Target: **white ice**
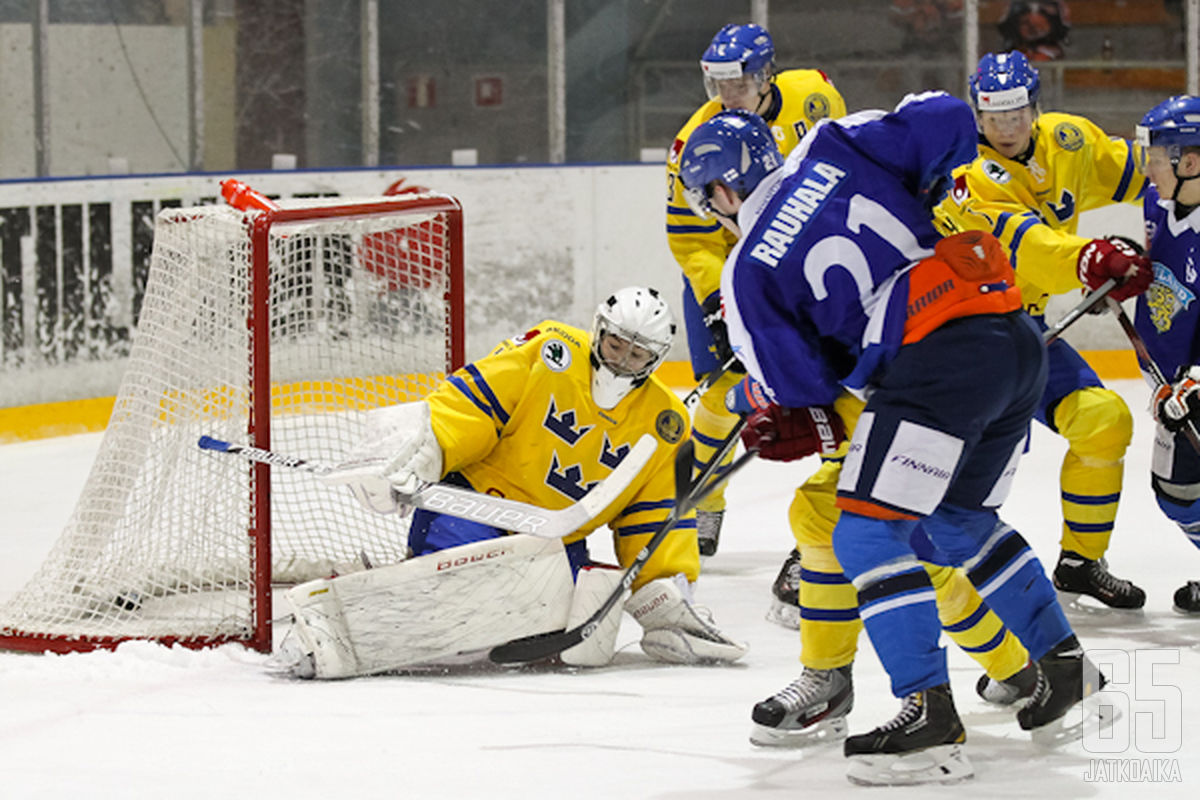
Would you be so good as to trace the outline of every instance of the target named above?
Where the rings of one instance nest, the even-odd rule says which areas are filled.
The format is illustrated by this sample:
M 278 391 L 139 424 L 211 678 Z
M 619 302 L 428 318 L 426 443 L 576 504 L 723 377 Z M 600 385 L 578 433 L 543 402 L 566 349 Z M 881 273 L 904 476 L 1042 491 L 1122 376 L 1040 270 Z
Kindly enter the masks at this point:
M 793 489 L 814 467 L 808 461 L 792 465 L 755 463 L 734 483 L 719 554 L 707 561 L 697 592 L 724 629 L 751 642 L 751 651 L 739 666 L 701 668 L 658 665 L 647 660 L 636 645 L 636 623 L 625 617 L 616 664 L 599 670 L 505 669 L 318 683 L 276 679 L 263 670 L 264 656 L 233 645 L 200 653 L 134 642 L 111 652 L 65 656 L 0 653 L 0 798 L 381 797 L 424 798 L 791 798 L 873 791 L 850 786 L 839 744 L 796 752 L 756 748 L 748 742 L 750 708 L 798 675 L 798 635 L 764 621 L 771 582 L 792 543 L 784 515 Z M 1152 426 L 1144 413 L 1147 391 L 1135 381 L 1112 384 L 1128 398 L 1137 420 L 1117 529 L 1109 555 L 1113 571 L 1142 585 L 1150 597 L 1142 617 L 1071 616 L 1085 647 L 1108 650 L 1125 669 L 1112 702 L 1128 706 L 1107 740 L 1091 737 L 1053 751 L 1035 746 L 1007 712 L 988 707 L 973 694 L 979 668 L 951 644 L 948 648 L 952 679 L 976 775 L 972 783 L 951 787 L 880 790 L 887 797 L 1126 797 L 1149 790 L 1156 797 L 1194 796 L 1200 785 L 1200 620 L 1171 612 L 1171 594 L 1188 579 L 1200 579 L 1200 554 L 1156 508 L 1147 482 Z M 0 446 L 0 600 L 10 596 L 30 576 L 60 532 L 101 440 L 99 434 Z M 1064 442 L 1038 426 L 1003 516 L 1023 533 L 1046 563 L 1057 555 L 1060 521 L 1056 488 Z M 864 634 L 855 666 L 856 702 L 850 730 L 860 733 L 891 718 L 899 707 Z M 1146 767 L 1183 782 L 1129 785 Z M 1104 776 L 1125 781 L 1088 781 L 1099 765 Z

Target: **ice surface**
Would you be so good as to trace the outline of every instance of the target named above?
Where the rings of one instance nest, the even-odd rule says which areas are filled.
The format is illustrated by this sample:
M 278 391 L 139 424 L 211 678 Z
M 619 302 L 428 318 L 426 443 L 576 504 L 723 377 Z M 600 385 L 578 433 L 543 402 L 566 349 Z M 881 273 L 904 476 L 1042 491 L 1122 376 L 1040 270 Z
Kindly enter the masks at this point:
M 809 461 L 790 465 L 755 463 L 734 483 L 719 554 L 708 560 L 696 594 L 722 627 L 752 644 L 744 663 L 726 668 L 669 667 L 648 661 L 636 646 L 637 625 L 625 617 L 615 664 L 599 670 L 498 669 L 314 683 L 278 679 L 263 670 L 264 656 L 233 646 L 198 653 L 133 642 L 113 653 L 55 656 L 0 653 L 0 796 L 7 798 L 88 797 L 111 798 L 274 797 L 409 798 L 798 798 L 872 792 L 848 784 L 839 744 L 803 751 L 756 749 L 747 739 L 751 706 L 798 675 L 798 636 L 764 620 L 771 582 L 792 544 L 784 516 L 794 488 L 815 466 Z M 985 706 L 972 691 L 980 670 L 950 644 L 951 676 L 977 778 L 956 787 L 878 790 L 877 796 L 1126 798 L 1149 790 L 1156 797 L 1194 796 L 1200 785 L 1200 700 L 1194 687 L 1200 674 L 1200 622 L 1171 612 L 1171 594 L 1186 580 L 1200 578 L 1200 555 L 1156 508 L 1147 480 L 1152 432 L 1143 385 L 1125 380 L 1111 384 L 1127 397 L 1137 419 L 1120 516 L 1109 556 L 1113 572 L 1143 585 L 1149 596 L 1144 617 L 1071 617 L 1086 647 L 1112 650 L 1135 669 L 1113 700 L 1129 705 L 1108 741 L 1088 740 L 1051 751 L 1034 746 L 1008 713 Z M 31 575 L 65 523 L 99 444 L 100 434 L 0 446 L 0 600 L 9 596 Z M 1057 554 L 1060 522 L 1056 486 L 1063 441 L 1039 427 L 1003 513 L 1050 563 Z M 898 706 L 864 634 L 855 670 L 856 698 L 850 730 L 860 732 L 891 718 Z M 1130 785 L 1134 767 L 1183 781 Z M 1088 781 L 1096 768 L 1125 781 Z M 593 554 L 607 551 L 597 534 Z

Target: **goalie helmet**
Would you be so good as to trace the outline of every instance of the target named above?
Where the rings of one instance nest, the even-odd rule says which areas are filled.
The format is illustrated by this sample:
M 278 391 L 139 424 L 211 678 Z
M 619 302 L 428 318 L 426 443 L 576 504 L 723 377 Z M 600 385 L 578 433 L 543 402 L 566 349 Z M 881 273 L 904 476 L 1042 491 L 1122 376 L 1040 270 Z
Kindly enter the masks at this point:
M 711 205 L 710 185 L 715 181 L 720 181 L 738 194 L 743 199 L 770 173 L 784 163 L 770 128 L 759 116 L 750 112 L 736 110 L 719 113 L 696 128 L 688 139 L 681 156 L 679 176 L 684 186 L 684 196 L 692 210 L 701 218 L 710 218 L 716 213 Z
M 666 356 L 672 344 L 676 328 L 672 313 L 657 291 L 651 288 L 628 287 L 618 291 L 599 304 L 595 313 L 590 354 L 592 373 L 591 385 L 593 401 L 602 409 L 611 410 L 630 392 L 644 383 Z
M 706 91 L 710 100 L 719 97 L 718 82 L 749 77 L 753 79 L 757 94 L 770 79 L 774 71 L 775 50 L 770 34 L 761 26 L 751 23 L 743 25 L 727 24 L 715 35 L 700 61 Z
M 1037 104 L 1040 87 L 1039 73 L 1019 50 L 1007 53 L 988 53 L 979 61 L 975 74 L 970 77 L 970 93 L 973 105 L 977 111 L 1009 111 Z

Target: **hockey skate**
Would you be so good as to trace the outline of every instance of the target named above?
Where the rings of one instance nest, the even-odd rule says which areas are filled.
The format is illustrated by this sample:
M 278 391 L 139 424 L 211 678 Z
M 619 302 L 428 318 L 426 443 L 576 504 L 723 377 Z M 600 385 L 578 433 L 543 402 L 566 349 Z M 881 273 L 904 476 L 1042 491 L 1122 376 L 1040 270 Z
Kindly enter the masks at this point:
M 799 550 L 793 549 L 783 564 L 772 586 L 772 603 L 766 615 L 767 620 L 793 630 L 798 629 L 800 624 L 799 590 L 801 569 Z
M 829 740 L 844 738 L 847 731 L 846 716 L 853 706 L 852 664 L 835 669 L 822 670 L 805 667 L 801 676 L 771 697 L 756 704 L 752 712 L 753 726 L 749 740 L 755 745 L 777 747 L 803 747 Z
M 1189 582 L 1175 592 L 1173 600 L 1173 610 L 1183 615 L 1200 615 L 1200 581 L 1187 581 Z
M 1060 594 L 1064 608 L 1087 612 L 1102 610 L 1079 602 L 1080 596 L 1088 596 L 1096 599 L 1108 609 L 1126 611 L 1136 611 L 1141 609 L 1145 602 L 1145 592 L 1130 581 L 1117 578 L 1108 571 L 1105 559 L 1090 560 L 1072 551 L 1063 550 L 1053 574 L 1053 584 Z
M 723 508 L 722 510 L 712 511 L 696 510 L 696 523 L 700 556 L 712 556 L 717 552 L 723 519 L 725 512 Z
M 1036 688 L 1038 672 L 1036 665 L 1028 661 L 1023 668 L 1013 675 L 1003 680 L 996 680 L 985 674 L 980 677 L 976 685 L 977 694 L 985 701 L 991 704 L 1001 706 L 1008 706 L 1031 696 Z
M 844 753 L 851 763 L 846 777 L 853 783 L 872 786 L 915 785 L 933 783 L 956 783 L 975 775 L 964 751 L 965 731 L 954 706 L 950 685 L 946 683 L 910 694 L 904 698 L 900 713 L 893 719 L 868 733 L 849 737 L 844 742 Z
M 1026 703 L 1016 714 L 1021 729 L 1034 731 L 1034 741 L 1044 745 L 1054 745 L 1080 738 L 1086 726 L 1096 725 L 1101 729 L 1111 726 L 1113 719 L 1111 709 L 1104 709 L 1098 702 L 1085 703 L 1081 717 L 1066 717 L 1073 707 L 1100 691 L 1108 681 L 1086 657 L 1076 637 L 1071 635 L 1037 662 L 1037 681 L 1033 692 Z

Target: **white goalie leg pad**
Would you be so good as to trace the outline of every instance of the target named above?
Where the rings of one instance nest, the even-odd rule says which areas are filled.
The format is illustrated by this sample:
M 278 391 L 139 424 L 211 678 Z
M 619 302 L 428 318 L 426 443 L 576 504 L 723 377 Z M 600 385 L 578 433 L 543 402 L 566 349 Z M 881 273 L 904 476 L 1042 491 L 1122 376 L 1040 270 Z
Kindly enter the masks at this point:
M 573 628 L 583 623 L 615 592 L 620 584 L 624 572 L 618 568 L 600 565 L 581 567 L 577 576 L 566 627 Z M 563 663 L 574 666 L 602 666 L 610 663 L 613 657 L 622 615 L 622 605 L 618 601 L 597 624 L 596 630 L 580 643 L 563 651 L 560 656 Z
M 570 568 L 561 540 L 514 534 L 465 545 L 414 558 L 392 566 L 300 584 L 283 595 L 294 610 L 294 631 L 304 652 L 311 655 L 314 678 L 340 678 L 377 673 L 412 666 L 462 663 L 486 658 L 486 650 L 515 638 L 564 629 L 573 588 Z
M 640 644 L 644 652 L 654 659 L 666 662 L 688 664 L 736 661 L 748 651 L 748 645 L 728 637 L 716 627 L 707 609 L 693 605 L 688 596 L 688 583 L 683 575 L 677 575 L 672 579 L 662 578 L 649 582 L 636 591 L 625 604 L 625 608 L 644 629 Z

